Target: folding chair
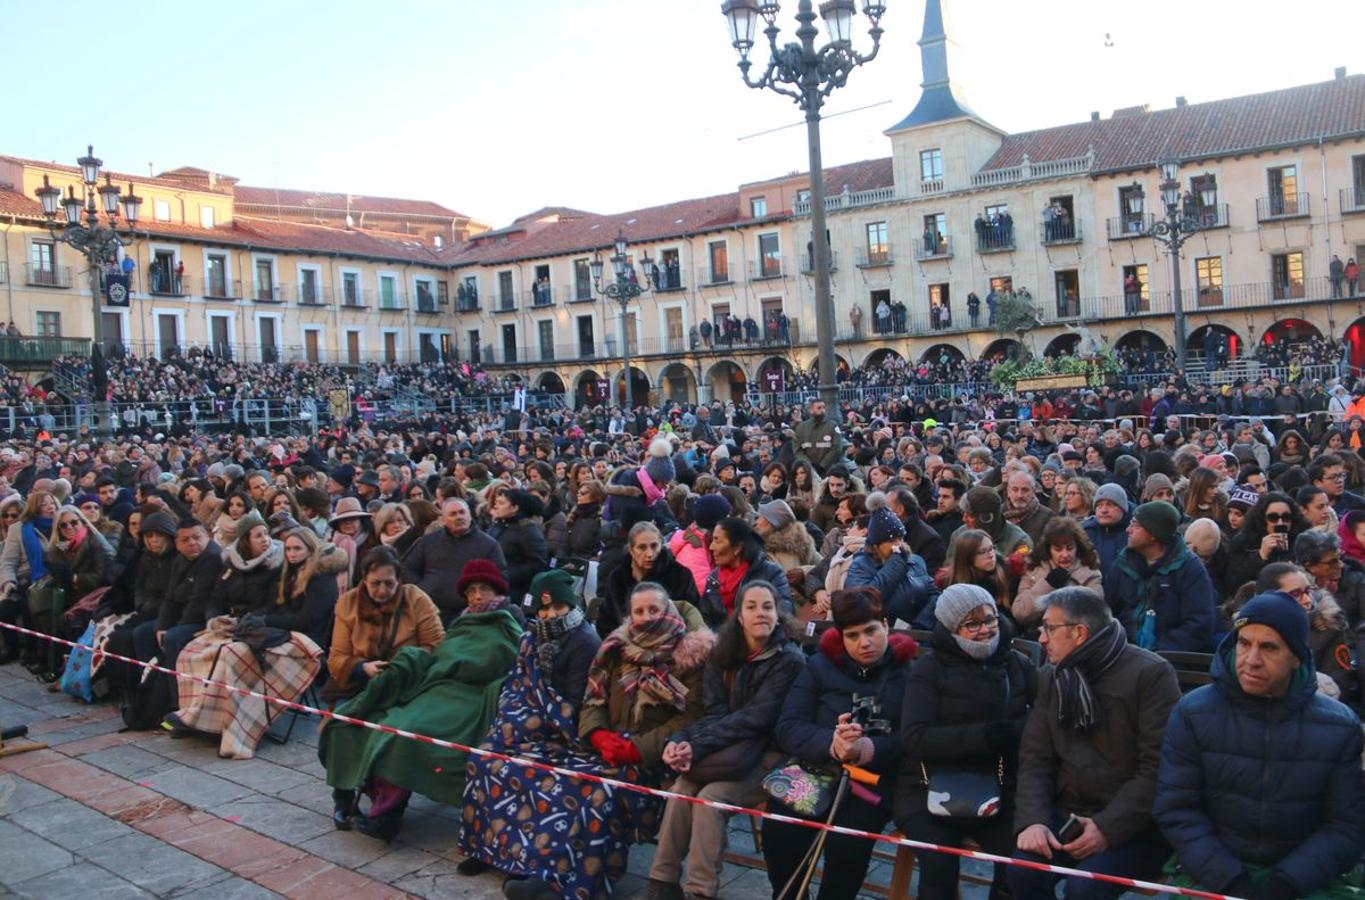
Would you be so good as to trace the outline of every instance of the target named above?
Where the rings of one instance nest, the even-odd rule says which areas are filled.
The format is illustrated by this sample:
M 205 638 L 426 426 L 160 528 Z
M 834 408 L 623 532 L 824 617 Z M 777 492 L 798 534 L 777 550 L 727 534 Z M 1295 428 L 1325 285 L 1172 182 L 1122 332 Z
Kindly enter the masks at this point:
M 283 714 L 272 719 L 271 724 L 264 733 L 263 737 L 281 745 L 287 744 L 291 737 L 295 726 L 300 716 L 312 717 L 312 713 L 304 713 L 294 707 L 286 709 Z M 318 692 L 319 678 L 311 682 L 296 702 L 314 708 L 322 708 Z M 274 724 L 287 716 L 290 722 L 285 733 L 282 737 L 275 734 Z M 326 672 L 325 667 L 322 672 Z

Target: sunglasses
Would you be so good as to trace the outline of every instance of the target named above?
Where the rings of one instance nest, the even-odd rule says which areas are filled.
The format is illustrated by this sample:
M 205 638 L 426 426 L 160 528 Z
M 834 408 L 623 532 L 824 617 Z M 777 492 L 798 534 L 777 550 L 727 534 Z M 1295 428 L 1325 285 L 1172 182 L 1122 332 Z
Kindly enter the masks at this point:
M 80 523 L 74 520 L 64 520 L 59 524 L 59 528 L 63 530 L 78 528 Z
M 1292 515 L 1289 513 L 1267 513 L 1265 516 L 1265 520 L 1270 523 L 1292 522 Z

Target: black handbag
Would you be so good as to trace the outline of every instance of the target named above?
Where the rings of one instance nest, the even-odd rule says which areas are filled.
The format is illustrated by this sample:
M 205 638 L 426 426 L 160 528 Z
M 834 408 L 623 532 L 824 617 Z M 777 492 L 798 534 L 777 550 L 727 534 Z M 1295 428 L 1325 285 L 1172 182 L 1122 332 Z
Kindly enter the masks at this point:
M 748 776 L 759 766 L 769 741 L 766 736 L 744 740 L 711 753 L 695 762 L 684 775 L 690 782 L 703 785 L 715 782 L 740 780 Z
M 926 804 L 930 814 L 939 817 L 967 820 L 981 820 L 993 818 L 999 813 L 1002 804 L 1004 759 L 1000 756 L 995 774 L 977 771 L 947 771 L 930 774 L 922 761 L 921 770 L 926 792 Z

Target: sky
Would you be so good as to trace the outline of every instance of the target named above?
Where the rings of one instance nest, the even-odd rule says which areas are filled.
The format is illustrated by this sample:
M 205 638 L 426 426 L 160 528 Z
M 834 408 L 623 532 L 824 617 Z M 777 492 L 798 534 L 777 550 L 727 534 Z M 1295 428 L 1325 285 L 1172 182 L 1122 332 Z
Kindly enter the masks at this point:
M 734 191 L 739 185 L 808 168 L 802 116 L 790 99 L 742 85 L 718 0 L 393 0 L 384 3 L 239 0 L 229 3 L 152 0 L 120 5 L 69 0 L 55 19 L 49 6 L 28 0 L 0 0 L 0 18 L 9 34 L 28 38 L 7 41 L 5 89 L 9 112 L 0 122 L 0 153 L 72 164 L 88 143 L 115 170 L 142 173 L 191 165 L 235 176 L 248 185 L 431 199 L 497 228 L 543 205 L 610 213 Z M 1300 0 L 1290 7 L 1261 0 L 1149 0 L 1140 4 L 1098 0 L 944 0 L 959 50 L 951 72 L 980 116 L 1012 133 L 1088 119 L 1090 113 L 1149 103 L 1155 109 L 1173 106 L 1177 94 L 1193 103 L 1325 80 L 1342 64 L 1354 75 L 1365 67 L 1347 0 Z M 821 137 L 826 166 L 890 155 L 883 131 L 909 113 L 918 98 L 923 0 L 886 0 L 881 51 L 829 99 Z M 795 0 L 782 9 L 783 40 L 793 40 Z M 761 45 L 752 54 L 760 72 L 768 56 Z M 858 49 L 870 48 L 861 14 Z M 105 78 L 104 102 L 91 104 Z

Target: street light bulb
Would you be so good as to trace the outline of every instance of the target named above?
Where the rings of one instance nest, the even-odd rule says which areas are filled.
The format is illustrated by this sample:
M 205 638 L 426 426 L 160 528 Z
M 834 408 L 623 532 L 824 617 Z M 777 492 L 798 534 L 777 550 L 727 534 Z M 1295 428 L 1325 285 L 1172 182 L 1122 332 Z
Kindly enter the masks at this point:
M 1172 158 L 1168 158 L 1160 162 L 1160 169 L 1163 181 L 1169 182 L 1178 181 L 1179 169 L 1178 161 Z
M 884 14 L 886 8 L 884 0 L 864 0 L 863 7 L 863 11 L 875 27 L 880 19 Z
M 1180 197 L 1179 182 L 1164 182 L 1162 188 L 1162 199 L 1167 208 L 1174 208 L 1179 203 Z
M 831 42 L 842 45 L 851 44 L 852 36 L 852 19 L 856 12 L 855 0 L 827 0 L 819 5 L 819 13 L 825 23 Z
M 87 155 L 76 160 L 82 171 L 84 182 L 89 186 L 93 186 L 97 183 L 102 161 L 93 155 L 93 145 L 88 145 Z
M 1200 190 L 1200 196 L 1201 204 L 1205 207 L 1211 207 L 1216 203 L 1217 193 L 1215 186 L 1216 182 L 1211 174 L 1206 173 L 1202 183 L 1204 183 Z
M 764 19 L 768 26 L 773 26 L 776 19 L 780 11 L 780 2 L 777 0 L 758 0 L 757 5 L 758 12 Z
M 68 191 L 68 195 L 63 201 L 64 211 L 69 224 L 74 225 L 79 224 L 83 204 L 80 198 L 75 195 L 74 188 L 69 186 Z
M 1143 188 L 1135 181 L 1127 197 L 1128 212 L 1133 215 L 1141 215 L 1143 211 L 1145 196 Z
M 722 5 L 722 12 L 727 17 L 732 45 L 743 56 L 747 56 L 753 45 L 757 22 L 758 9 L 755 0 L 726 0 Z
M 105 172 L 105 183 L 100 187 L 99 191 L 103 204 L 104 211 L 111 219 L 118 216 L 120 197 L 119 189 L 113 184 L 109 174 Z
M 140 213 L 140 207 L 143 201 L 141 197 L 134 194 L 132 182 L 129 182 L 127 194 L 122 199 L 124 210 L 124 215 L 126 220 L 130 226 L 134 225 L 138 222 Z
M 589 265 L 591 277 L 595 284 L 600 284 L 602 277 L 604 265 L 600 256 L 594 258 Z
M 616 255 L 624 258 L 627 251 L 627 241 L 622 232 L 618 232 L 618 235 L 614 243 L 614 247 Z
M 49 177 L 45 174 L 43 178 L 43 186 L 35 191 L 40 200 L 45 217 L 52 220 L 56 216 L 61 200 L 61 193 L 60 189 L 50 184 Z

